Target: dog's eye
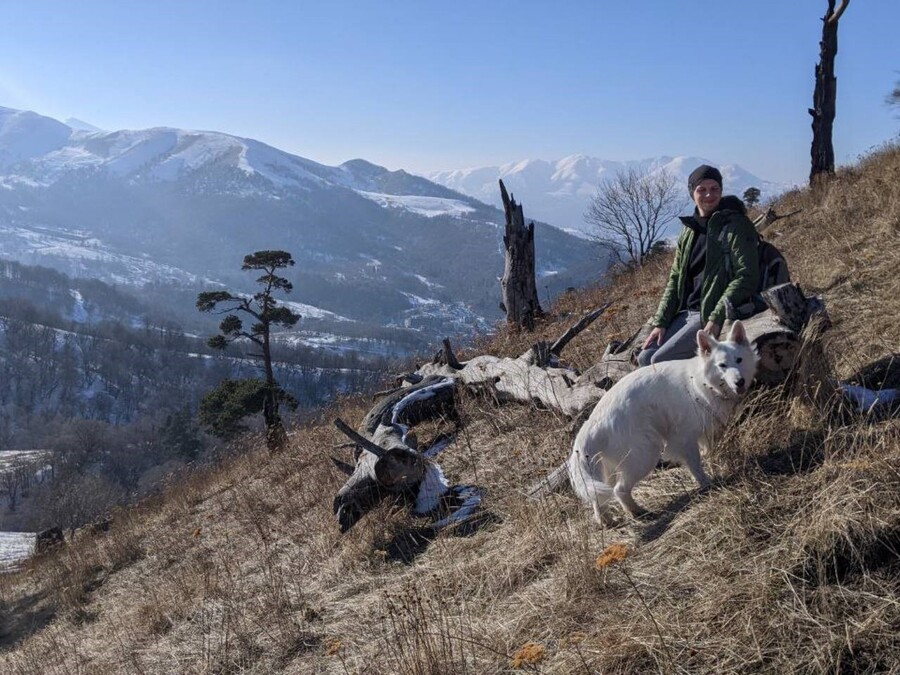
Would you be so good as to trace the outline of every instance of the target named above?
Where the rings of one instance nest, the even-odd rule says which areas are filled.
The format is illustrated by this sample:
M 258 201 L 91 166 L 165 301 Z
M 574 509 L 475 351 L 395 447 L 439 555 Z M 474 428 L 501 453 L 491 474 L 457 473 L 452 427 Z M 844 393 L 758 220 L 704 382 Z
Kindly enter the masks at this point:
M 736 363 L 740 364 L 742 361 L 742 357 L 738 357 L 737 359 L 736 357 Z
M 727 369 L 727 364 L 725 363 L 720 363 L 719 362 L 718 367 L 723 370 Z

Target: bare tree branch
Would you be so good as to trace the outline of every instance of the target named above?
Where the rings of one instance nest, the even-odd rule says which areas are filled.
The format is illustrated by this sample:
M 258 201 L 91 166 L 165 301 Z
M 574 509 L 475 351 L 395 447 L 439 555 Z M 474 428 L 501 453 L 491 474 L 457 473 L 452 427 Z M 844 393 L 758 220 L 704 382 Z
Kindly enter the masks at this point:
M 585 214 L 585 220 L 594 227 L 593 239 L 613 256 L 618 263 L 641 266 L 657 241 L 661 240 L 666 224 L 677 216 L 683 205 L 683 200 L 674 175 L 664 171 L 651 172 L 630 168 L 619 172 L 610 181 L 602 183 L 593 197 Z

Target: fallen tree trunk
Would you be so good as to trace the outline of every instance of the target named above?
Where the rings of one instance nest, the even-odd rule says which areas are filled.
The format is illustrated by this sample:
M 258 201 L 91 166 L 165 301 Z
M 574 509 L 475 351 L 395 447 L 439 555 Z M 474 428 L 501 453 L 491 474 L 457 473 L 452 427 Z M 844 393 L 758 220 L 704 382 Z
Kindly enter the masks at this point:
M 568 343 L 601 315 L 609 304 L 587 314 L 551 345 L 539 343 L 517 358 L 503 358 L 487 355 L 479 356 L 463 363 L 451 366 L 447 356 L 452 353 L 446 340 L 444 349 L 433 362 L 418 369 L 415 374 L 424 378 L 439 377 L 453 378 L 462 384 L 474 388 L 488 387 L 498 400 L 510 400 L 525 403 L 537 403 L 546 408 L 557 410 L 573 418 L 585 408 L 597 402 L 611 384 L 625 373 L 626 369 L 617 366 L 608 371 L 590 370 L 583 373 L 552 365 Z

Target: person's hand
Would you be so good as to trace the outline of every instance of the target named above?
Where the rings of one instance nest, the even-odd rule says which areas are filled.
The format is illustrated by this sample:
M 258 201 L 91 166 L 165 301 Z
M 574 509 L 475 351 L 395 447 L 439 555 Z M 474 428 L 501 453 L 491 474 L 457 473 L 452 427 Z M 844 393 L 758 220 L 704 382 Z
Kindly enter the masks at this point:
M 666 328 L 662 327 L 655 327 L 648 336 L 643 344 L 642 348 L 645 349 L 655 343 L 661 347 L 666 331 Z
M 713 321 L 708 321 L 704 329 L 708 334 L 717 339 L 719 337 L 721 330 L 721 326 Z

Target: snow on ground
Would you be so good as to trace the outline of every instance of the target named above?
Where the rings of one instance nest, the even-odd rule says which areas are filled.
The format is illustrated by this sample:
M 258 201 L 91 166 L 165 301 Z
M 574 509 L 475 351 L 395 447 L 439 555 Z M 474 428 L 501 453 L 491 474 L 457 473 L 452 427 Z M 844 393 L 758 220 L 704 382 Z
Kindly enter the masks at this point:
M 377 203 L 384 208 L 393 208 L 404 209 L 430 218 L 441 215 L 449 215 L 458 217 L 476 210 L 464 202 L 458 200 L 446 198 L 406 195 L 400 196 L 356 190 L 358 194 Z
M 333 353 L 344 354 L 354 353 L 366 355 L 385 356 L 396 356 L 407 353 L 403 349 L 398 349 L 389 342 L 363 338 L 353 338 L 328 334 L 301 331 L 289 334 L 283 333 L 279 334 L 274 338 L 279 344 L 300 345 L 325 350 Z
M 429 288 L 444 288 L 444 286 L 440 284 L 431 281 L 425 277 L 418 274 L 414 274 L 413 276 L 424 285 Z
M 279 300 L 278 304 L 286 307 L 300 314 L 301 318 L 310 319 L 327 319 L 335 321 L 342 321 L 353 322 L 354 320 L 315 306 L 297 302 Z M 253 296 L 246 294 L 237 294 L 242 298 L 250 299 Z
M 19 568 L 24 561 L 32 555 L 35 545 L 35 533 L 23 532 L 0 532 L 0 573 L 14 571 Z M 46 450 L 13 450 L 9 451 L 0 451 L 0 474 L 25 464 L 36 466 L 36 463 L 44 460 L 49 457 L 50 452 Z M 43 470 L 39 468 L 38 473 Z
M 51 453 L 47 450 L 10 450 L 6 451 L 0 451 L 0 474 L 23 464 L 29 464 L 47 459 Z
M 0 532 L 0 573 L 14 571 L 18 569 L 24 561 L 30 557 L 34 551 L 35 543 L 35 533 L 21 532 Z
M 416 307 L 426 305 L 436 305 L 440 303 L 440 301 L 435 299 L 429 298 L 425 298 L 411 293 L 403 292 L 401 293 L 410 301 L 411 305 Z
M 71 313 L 71 318 L 74 323 L 86 323 L 89 319 L 87 311 L 84 304 L 84 300 L 82 295 L 77 289 L 70 289 L 69 292 L 74 301 Z
M 287 301 L 278 301 L 282 304 L 288 307 L 292 310 L 300 314 L 303 318 L 312 319 L 328 319 L 336 321 L 354 321 L 344 316 L 307 304 Z
M 70 272 L 77 276 L 78 265 L 87 260 L 116 269 L 98 277 L 105 281 L 140 286 L 161 279 L 191 283 L 212 282 L 179 268 L 112 251 L 99 240 L 76 230 L 60 230 L 0 224 L 0 256 L 18 260 L 36 260 L 36 264 L 48 264 L 40 257 L 66 262 Z

